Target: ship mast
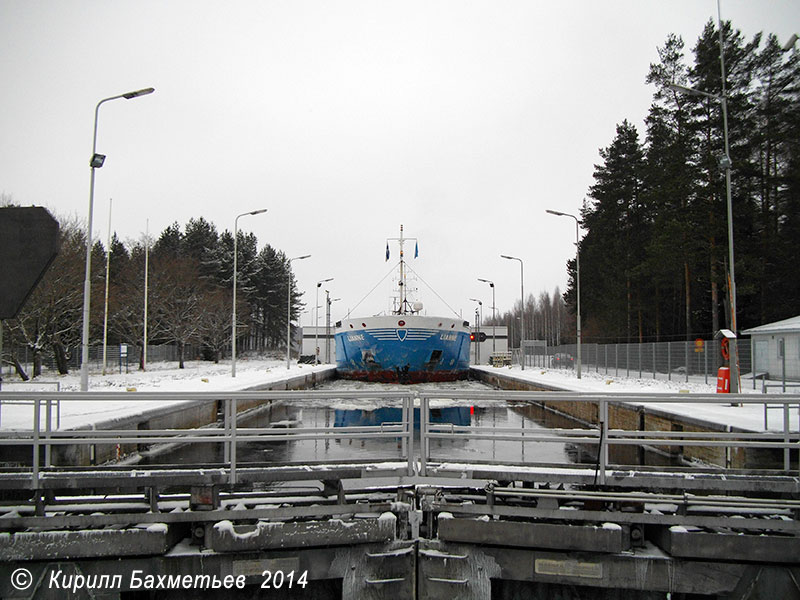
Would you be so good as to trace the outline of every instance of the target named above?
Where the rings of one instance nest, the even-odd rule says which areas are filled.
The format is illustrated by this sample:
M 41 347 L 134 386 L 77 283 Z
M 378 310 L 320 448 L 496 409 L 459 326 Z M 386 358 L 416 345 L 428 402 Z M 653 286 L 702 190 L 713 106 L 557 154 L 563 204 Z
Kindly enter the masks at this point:
M 400 228 L 400 238 L 388 238 L 387 241 L 396 241 L 399 243 L 400 253 L 400 260 L 399 264 L 400 274 L 399 286 L 400 290 L 400 304 L 396 314 L 407 314 L 408 310 L 407 305 L 407 296 L 404 257 L 404 242 L 408 240 L 416 240 L 416 238 L 405 238 L 403 225 L 401 223 Z

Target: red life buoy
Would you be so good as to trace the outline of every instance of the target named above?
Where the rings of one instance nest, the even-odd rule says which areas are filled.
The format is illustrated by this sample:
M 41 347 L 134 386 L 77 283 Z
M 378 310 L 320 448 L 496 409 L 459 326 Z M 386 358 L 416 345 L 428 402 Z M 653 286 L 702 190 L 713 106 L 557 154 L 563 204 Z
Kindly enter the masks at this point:
M 721 341 L 721 351 L 722 355 L 725 360 L 729 360 L 729 339 L 724 337 Z

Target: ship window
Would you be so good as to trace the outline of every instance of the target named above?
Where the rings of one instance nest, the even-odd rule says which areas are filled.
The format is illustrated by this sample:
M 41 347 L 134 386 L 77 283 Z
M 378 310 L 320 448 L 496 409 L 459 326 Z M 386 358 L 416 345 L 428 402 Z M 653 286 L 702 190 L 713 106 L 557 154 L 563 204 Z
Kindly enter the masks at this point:
M 398 326 L 402 327 L 405 326 L 405 322 L 404 320 L 400 320 L 399 322 L 398 320 Z
M 438 325 L 438 327 L 441 327 L 442 325 L 441 321 Z
M 361 326 L 366 328 L 366 324 L 363 322 L 362 322 Z
M 353 326 L 351 323 L 350 326 L 351 330 L 353 327 Z

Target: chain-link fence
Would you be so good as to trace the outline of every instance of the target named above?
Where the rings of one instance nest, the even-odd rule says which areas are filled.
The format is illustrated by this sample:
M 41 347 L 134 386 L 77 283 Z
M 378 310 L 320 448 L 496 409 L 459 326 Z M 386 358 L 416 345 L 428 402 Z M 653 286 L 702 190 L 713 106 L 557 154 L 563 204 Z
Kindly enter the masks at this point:
M 691 341 L 609 344 L 581 343 L 581 372 L 595 372 L 617 377 L 662 379 L 684 381 L 703 379 L 704 383 L 715 382 L 719 366 L 725 365 L 718 340 L 704 340 L 702 344 Z M 527 366 L 549 368 L 575 369 L 577 365 L 577 344 L 548 346 L 527 346 L 525 356 Z M 741 340 L 737 344 L 741 374 L 748 374 L 752 371 L 751 348 L 749 340 Z

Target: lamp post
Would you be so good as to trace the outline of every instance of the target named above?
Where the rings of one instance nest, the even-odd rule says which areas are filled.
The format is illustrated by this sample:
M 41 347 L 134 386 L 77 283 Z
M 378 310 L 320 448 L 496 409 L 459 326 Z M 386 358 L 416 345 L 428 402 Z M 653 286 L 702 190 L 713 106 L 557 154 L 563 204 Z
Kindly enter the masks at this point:
M 291 345 L 291 328 L 290 324 L 291 320 L 291 262 L 295 260 L 301 260 L 309 258 L 312 255 L 304 255 L 302 256 L 289 259 L 289 279 L 287 285 L 288 289 L 287 294 L 287 348 L 286 363 L 287 371 L 290 367 Z
M 579 242 L 579 219 L 574 215 L 557 211 L 546 209 L 547 213 L 560 216 L 570 217 L 575 220 L 576 238 L 576 282 L 577 288 L 576 292 L 577 300 L 577 373 L 577 378 L 581 380 L 581 322 L 580 299 L 580 281 Z
M 492 332 L 493 344 L 492 348 L 494 354 L 496 351 L 496 341 L 495 330 L 496 316 L 495 312 L 496 308 L 495 303 L 495 287 L 494 282 L 486 279 L 478 278 L 478 281 L 484 282 L 489 284 L 492 290 L 492 317 L 493 321 Z
M 145 372 L 147 361 L 148 329 L 148 288 L 149 266 L 149 247 L 150 243 L 149 234 L 149 218 L 146 221 L 145 246 L 144 283 L 143 312 L 143 340 L 142 355 L 141 370 Z
M 316 314 L 315 327 L 315 365 L 319 364 L 319 347 L 318 340 L 319 318 L 319 299 L 318 301 L 319 290 L 322 284 L 333 280 L 335 278 L 328 278 L 317 282 L 316 286 L 315 305 Z
M 132 99 L 153 93 L 155 88 L 147 88 L 102 99 L 96 106 L 94 120 L 92 155 L 90 161 L 90 191 L 86 241 L 87 246 L 83 301 L 82 349 L 81 368 L 81 391 L 88 391 L 89 339 L 91 259 L 93 203 L 95 176 L 95 170 L 103 166 L 105 155 L 97 154 L 96 148 L 99 108 L 103 103 L 117 99 Z
M 477 302 L 478 306 L 476 309 L 476 320 L 477 324 L 476 331 L 477 335 L 476 346 L 476 365 L 480 365 L 480 329 L 483 321 L 482 308 L 482 300 L 471 298 L 468 300 L 472 301 Z
M 103 346 L 103 357 L 102 374 L 106 376 L 107 354 L 107 341 L 108 319 L 108 307 L 109 285 L 110 270 L 111 242 L 111 219 L 113 199 L 109 199 L 109 215 L 108 238 L 106 253 L 105 293 L 104 308 Z
M 331 299 L 329 290 L 325 290 L 326 296 L 326 341 L 326 363 L 330 364 L 330 307 L 333 302 L 341 300 L 341 298 L 337 298 Z
M 236 376 L 236 354 L 237 332 L 236 309 L 236 295 L 237 283 L 238 261 L 238 219 L 243 216 L 256 215 L 267 212 L 266 208 L 240 214 L 236 216 L 234 225 L 233 278 L 233 295 L 232 318 L 232 352 L 231 375 L 234 379 Z
M 512 260 L 516 260 L 520 262 L 521 292 L 521 325 L 520 346 L 522 370 L 524 370 L 525 365 L 524 344 L 523 346 L 524 332 L 524 273 L 523 262 L 521 258 L 505 255 L 501 255 L 501 258 Z

